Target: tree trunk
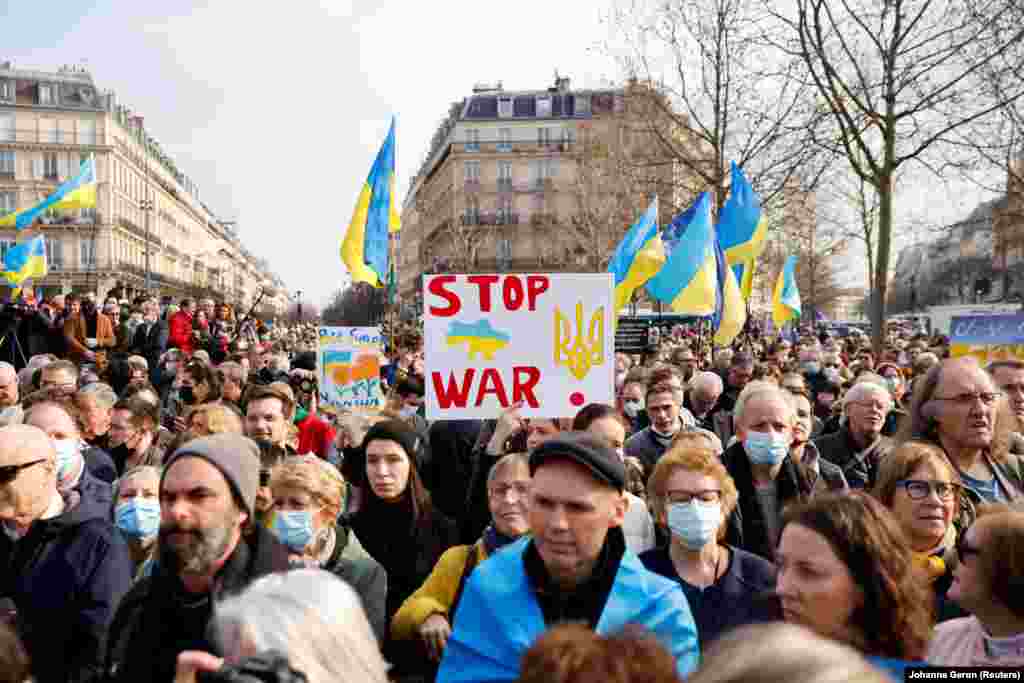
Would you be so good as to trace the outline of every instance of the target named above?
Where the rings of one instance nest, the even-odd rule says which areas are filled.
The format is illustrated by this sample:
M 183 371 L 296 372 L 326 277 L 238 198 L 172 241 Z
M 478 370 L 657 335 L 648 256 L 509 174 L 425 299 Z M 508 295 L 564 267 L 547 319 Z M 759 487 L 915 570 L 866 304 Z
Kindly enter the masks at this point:
M 873 298 L 874 302 L 872 313 L 872 339 L 875 356 L 879 358 L 883 348 L 885 337 L 884 325 L 886 316 L 887 276 L 889 269 L 894 191 L 892 173 L 888 170 L 878 176 L 879 183 L 877 189 L 879 196 L 878 231 L 878 245 Z

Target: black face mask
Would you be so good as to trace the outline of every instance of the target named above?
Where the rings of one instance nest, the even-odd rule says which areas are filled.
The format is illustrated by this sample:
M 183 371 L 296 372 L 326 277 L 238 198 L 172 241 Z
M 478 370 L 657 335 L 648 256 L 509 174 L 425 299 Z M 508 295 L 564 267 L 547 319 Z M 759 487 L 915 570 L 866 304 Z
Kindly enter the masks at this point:
M 189 386 L 182 386 L 179 390 L 179 396 L 183 403 L 190 405 L 194 404 L 196 402 L 196 398 L 193 387 Z

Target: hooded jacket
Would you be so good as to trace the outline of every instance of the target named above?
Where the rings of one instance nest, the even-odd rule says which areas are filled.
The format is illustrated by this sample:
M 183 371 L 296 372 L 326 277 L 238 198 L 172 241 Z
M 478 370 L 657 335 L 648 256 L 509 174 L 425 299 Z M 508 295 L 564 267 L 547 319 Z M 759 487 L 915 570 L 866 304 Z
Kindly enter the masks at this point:
M 140 681 L 173 681 L 177 655 L 184 650 L 218 651 L 215 644 L 208 641 L 209 626 L 217 600 L 241 591 L 255 579 L 268 574 L 289 569 L 289 551 L 269 531 L 257 525 L 252 533 L 243 537 L 216 577 L 215 591 L 194 596 L 185 591 L 177 574 L 156 563 L 151 576 L 139 580 L 121 602 L 111 627 L 106 659 L 107 680 L 134 683 Z
M 103 658 L 108 632 L 116 607 L 132 582 L 132 564 L 126 544 L 109 519 L 109 506 L 73 491 L 65 495 L 65 509 L 59 516 L 34 522 L 26 535 L 16 542 L 0 532 L 0 596 L 11 598 L 17 609 L 17 630 L 32 661 L 34 678 L 37 683 L 55 683 L 95 681 L 101 679 Z

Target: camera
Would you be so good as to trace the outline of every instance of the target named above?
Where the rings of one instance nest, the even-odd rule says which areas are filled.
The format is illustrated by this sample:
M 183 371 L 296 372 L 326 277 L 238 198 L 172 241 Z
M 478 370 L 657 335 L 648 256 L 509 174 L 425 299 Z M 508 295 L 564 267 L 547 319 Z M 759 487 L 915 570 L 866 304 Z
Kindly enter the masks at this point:
M 244 659 L 233 665 L 225 665 L 219 670 L 215 672 L 199 672 L 196 677 L 198 683 L 307 683 L 308 679 L 305 674 L 292 668 L 287 658 L 278 652 L 270 651 L 265 653 Z
M 260 385 L 268 385 L 276 381 L 289 382 L 289 378 L 287 373 L 272 370 L 268 367 L 264 367 L 257 371 L 251 372 L 248 379 L 249 383 Z

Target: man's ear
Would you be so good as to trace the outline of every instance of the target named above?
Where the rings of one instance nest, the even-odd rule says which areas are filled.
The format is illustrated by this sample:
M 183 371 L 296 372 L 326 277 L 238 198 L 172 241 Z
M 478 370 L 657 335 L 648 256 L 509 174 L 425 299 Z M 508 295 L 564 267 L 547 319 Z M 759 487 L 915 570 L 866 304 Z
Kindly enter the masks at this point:
M 609 528 L 620 527 L 624 524 L 625 515 L 628 508 L 628 500 L 624 493 L 616 491 L 614 494 L 613 509 L 611 518 L 609 524 Z

